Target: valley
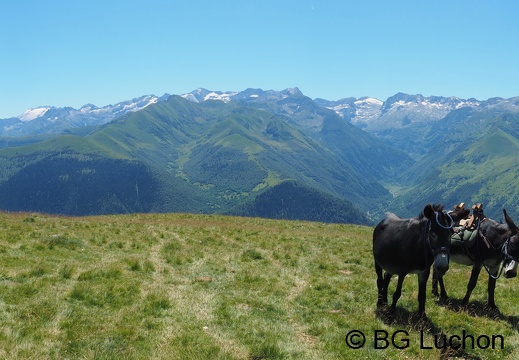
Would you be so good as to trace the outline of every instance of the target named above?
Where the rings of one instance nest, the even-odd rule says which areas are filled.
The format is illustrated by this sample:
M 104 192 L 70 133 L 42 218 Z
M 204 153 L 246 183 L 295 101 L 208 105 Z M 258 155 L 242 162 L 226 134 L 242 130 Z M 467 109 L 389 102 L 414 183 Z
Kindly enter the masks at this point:
M 517 99 L 491 99 L 484 101 L 402 94 L 397 94 L 384 102 L 368 98 L 331 101 L 307 98 L 296 88 L 279 91 L 250 89 L 240 92 L 217 92 L 200 89 L 182 96 L 145 96 L 101 110 L 92 105 L 85 106 L 78 112 L 73 109 L 34 111 L 19 118 L 21 133 L 0 138 L 0 163 L 0 209 L 7 211 L 33 211 L 72 215 L 87 215 L 142 212 L 174 212 L 211 213 L 293 219 L 297 211 L 300 220 L 373 224 L 388 210 L 407 216 L 415 213 L 427 202 L 442 203 L 448 208 L 459 203 L 483 203 L 488 216 L 499 219 L 504 207 L 513 215 L 519 214 L 516 159 L 519 154 L 518 135 L 519 103 Z M 0 128 L 11 129 L 16 119 L 0 120 Z M 90 122 L 72 123 L 79 113 L 89 117 Z M 321 216 L 324 208 L 333 209 L 337 216 Z M 318 193 L 315 207 L 308 200 Z M 71 125 L 57 130 L 57 123 Z M 284 204 L 297 204 L 297 209 Z M 292 201 L 296 197 L 304 201 Z

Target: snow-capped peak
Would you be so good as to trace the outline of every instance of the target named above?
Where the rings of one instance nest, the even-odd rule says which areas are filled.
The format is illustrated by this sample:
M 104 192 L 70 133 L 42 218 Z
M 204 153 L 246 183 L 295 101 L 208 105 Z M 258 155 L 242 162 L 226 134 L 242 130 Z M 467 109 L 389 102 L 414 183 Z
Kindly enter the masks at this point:
M 213 91 L 202 88 L 199 88 L 189 93 L 181 95 L 181 96 L 190 101 L 195 102 L 201 102 L 209 100 L 217 100 L 225 102 L 229 102 L 238 92 L 231 92 Z
M 231 92 L 231 93 L 211 92 L 206 95 L 205 94 L 204 100 L 219 100 L 224 102 L 228 102 L 231 100 L 232 96 L 236 94 L 236 93 Z
M 42 116 L 51 108 L 49 107 L 41 107 L 39 108 L 35 108 L 27 110 L 17 117 L 22 121 L 30 121 Z
M 362 97 L 364 98 L 357 99 L 354 103 L 357 105 L 366 104 L 370 104 L 374 106 L 378 106 L 381 107 L 383 103 L 384 102 L 380 100 L 375 98 L 367 97 Z
M 141 98 L 135 99 L 125 104 L 124 105 L 122 110 L 125 111 L 132 111 L 132 112 L 141 110 L 150 105 L 158 102 L 158 97 L 157 97 L 153 95 L 148 95 Z

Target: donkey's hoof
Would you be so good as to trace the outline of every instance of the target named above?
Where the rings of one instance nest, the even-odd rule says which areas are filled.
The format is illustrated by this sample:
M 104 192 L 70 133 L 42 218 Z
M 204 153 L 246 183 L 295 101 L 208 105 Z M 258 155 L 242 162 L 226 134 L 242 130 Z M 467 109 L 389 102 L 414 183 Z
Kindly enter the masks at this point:
M 451 301 L 449 297 L 447 296 L 440 296 L 438 300 L 439 304 L 442 305 L 450 305 L 451 303 Z
M 488 310 L 495 310 L 499 311 L 499 308 L 494 304 L 496 303 L 489 304 L 491 303 L 487 303 L 485 306 L 485 309 Z

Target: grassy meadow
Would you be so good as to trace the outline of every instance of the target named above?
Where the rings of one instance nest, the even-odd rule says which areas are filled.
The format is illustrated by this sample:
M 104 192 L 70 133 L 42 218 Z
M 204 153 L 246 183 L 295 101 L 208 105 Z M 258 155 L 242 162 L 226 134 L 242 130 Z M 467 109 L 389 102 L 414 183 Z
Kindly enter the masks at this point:
M 459 307 L 470 271 L 468 267 L 452 265 L 445 279 L 453 303 L 441 306 L 431 295 L 428 284 L 427 321 L 417 320 L 417 280 L 415 274 L 407 277 L 395 316 L 390 318 L 376 311 L 376 280 L 371 251 L 372 227 L 204 215 L 168 214 L 144 214 L 89 217 L 62 217 L 23 213 L 13 214 L 0 213 L 0 359 L 406 359 L 464 358 L 469 359 L 512 359 L 519 348 L 519 280 L 500 278 L 496 290 L 496 301 L 502 313 L 487 312 L 483 306 L 486 296 L 486 274 L 484 270 L 467 309 Z M 433 334 L 441 334 L 447 339 L 471 335 L 464 344 L 453 340 L 451 347 L 435 344 Z M 364 346 L 358 349 L 348 347 L 345 338 L 357 344 L 360 337 L 352 336 L 351 330 L 361 331 L 367 337 Z M 504 343 L 487 344 L 486 340 L 493 340 L 498 334 Z

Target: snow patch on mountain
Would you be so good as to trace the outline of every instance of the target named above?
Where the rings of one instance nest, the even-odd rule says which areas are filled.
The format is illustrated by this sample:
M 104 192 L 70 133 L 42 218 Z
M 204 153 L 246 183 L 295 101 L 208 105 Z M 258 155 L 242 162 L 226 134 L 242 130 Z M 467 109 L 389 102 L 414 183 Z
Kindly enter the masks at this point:
M 305 96 L 298 88 L 294 87 L 279 91 L 249 88 L 239 92 L 229 91 L 215 91 L 199 88 L 187 94 L 179 95 L 190 101 L 197 102 L 212 100 L 227 102 L 234 100 L 245 102 L 264 110 L 272 100 L 278 104 L 281 116 L 298 114 L 300 122 L 312 131 L 320 131 L 324 116 L 318 109 L 326 108 L 333 111 L 345 120 L 371 133 L 380 134 L 386 130 L 403 128 L 411 126 L 419 126 L 445 118 L 451 111 L 467 107 L 480 111 L 491 110 L 519 112 L 519 97 L 507 99 L 496 98 L 480 101 L 473 98 L 466 100 L 454 97 L 411 95 L 400 92 L 384 101 L 370 97 L 355 98 L 351 97 L 333 101 L 318 98 L 313 100 Z M 89 103 L 78 109 L 68 107 L 60 108 L 45 106 L 29 109 L 17 117 L 6 119 L 0 119 L 0 136 L 22 136 L 61 132 L 67 129 L 105 124 L 129 112 L 139 111 L 168 98 L 169 94 L 163 96 L 147 95 L 100 108 Z
M 227 103 L 232 100 L 258 101 L 269 100 L 282 100 L 291 97 L 303 96 L 300 90 L 296 87 L 292 88 L 289 88 L 282 91 L 266 90 L 250 88 L 239 92 L 231 91 L 213 91 L 202 88 L 199 88 L 189 93 L 181 95 L 181 96 L 190 101 L 195 102 L 201 102 L 209 100 L 219 100 Z
M 87 104 L 79 109 L 75 109 L 71 107 L 58 108 L 54 107 L 41 107 L 29 109 L 17 117 L 6 119 L 0 119 L 0 136 L 16 136 L 33 135 L 45 133 L 59 133 L 66 129 L 100 125 L 107 123 L 118 117 L 130 112 L 138 111 L 158 102 L 167 99 L 170 94 L 164 94 L 161 98 L 154 95 L 147 95 L 134 99 L 121 102 L 114 105 L 108 105 L 100 108 L 92 104 Z
M 366 127 L 369 122 L 379 117 L 381 113 L 383 102 L 378 99 L 370 97 L 364 97 L 360 98 L 346 98 L 335 101 L 329 101 L 322 99 L 315 99 L 316 103 L 321 106 L 325 107 L 335 112 L 340 116 L 353 124 L 363 128 Z
M 226 103 L 230 101 L 231 101 L 232 96 L 237 93 L 228 93 L 214 92 L 210 92 L 204 97 L 204 101 L 211 100 L 218 100 L 222 101 Z
M 199 88 L 189 93 L 180 96 L 192 102 L 201 102 L 211 100 L 218 100 L 227 103 L 231 101 L 238 92 L 233 92 L 211 91 L 203 88 Z
M 122 109 L 118 111 L 127 112 L 133 112 L 141 110 L 147 107 L 152 104 L 154 104 L 158 102 L 158 97 L 156 96 L 148 95 L 141 98 L 132 100 L 131 102 L 127 103 L 122 103 L 123 105 Z
M 27 121 L 31 121 L 40 117 L 44 116 L 46 112 L 51 108 L 49 107 L 42 107 L 38 108 L 35 108 L 27 110 L 21 114 L 18 118 L 20 120 L 25 122 Z
M 380 116 L 381 112 L 381 108 L 384 102 L 374 98 L 362 98 L 354 102 L 355 108 L 356 108 L 355 115 L 351 118 L 351 122 L 356 125 L 360 125 L 369 123 L 371 119 L 374 119 Z

